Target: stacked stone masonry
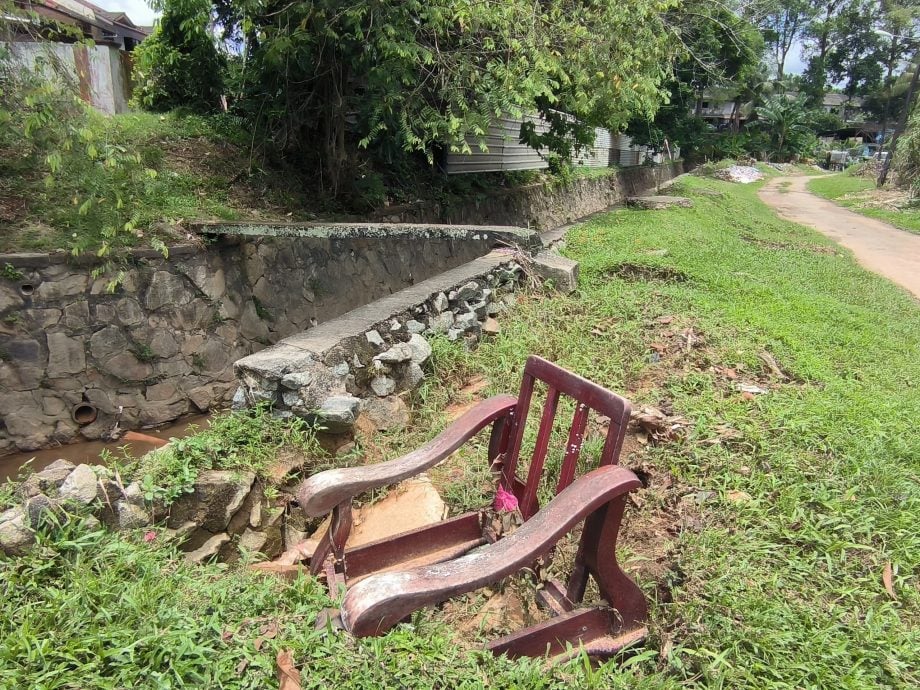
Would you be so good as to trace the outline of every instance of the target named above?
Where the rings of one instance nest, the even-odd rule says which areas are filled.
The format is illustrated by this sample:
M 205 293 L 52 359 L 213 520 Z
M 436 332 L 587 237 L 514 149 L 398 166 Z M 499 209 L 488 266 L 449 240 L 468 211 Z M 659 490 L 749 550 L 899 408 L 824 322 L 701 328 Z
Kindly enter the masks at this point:
M 480 261 L 490 269 L 455 286 L 434 292 L 417 304 L 403 304 L 392 313 L 380 312 L 381 321 L 372 323 L 357 315 L 336 320 L 319 329 L 286 339 L 273 347 L 242 359 L 236 364 L 240 385 L 234 398 L 234 406 L 239 408 L 269 403 L 276 415 L 301 417 L 320 424 L 331 433 L 348 432 L 363 411 L 381 428 L 386 428 L 390 420 L 401 415 L 404 408 L 401 395 L 414 390 L 425 378 L 424 366 L 433 351 L 427 339 L 438 335 L 473 348 L 480 338 L 498 334 L 501 329 L 496 317 L 516 302 L 515 292 L 525 275 L 524 269 L 511 253 L 496 252 Z M 424 283 L 418 288 L 424 293 Z
M 286 548 L 302 541 L 308 533 L 302 514 L 291 505 L 291 493 L 283 486 L 281 492 L 266 492 L 263 485 L 252 473 L 215 470 L 200 472 L 192 488 L 169 506 L 148 499 L 136 481 L 123 486 L 111 471 L 101 466 L 77 465 L 59 459 L 40 472 L 30 476 L 17 487 L 21 503 L 0 513 L 0 552 L 8 556 L 23 556 L 36 544 L 38 531 L 44 527 L 51 529 L 67 520 L 82 519 L 115 531 L 156 527 L 148 533 L 152 539 L 177 541 L 189 560 L 199 563 L 213 558 L 232 563 L 244 553 L 260 553 L 272 559 Z
M 275 342 L 487 253 L 494 244 L 533 241 L 534 234 L 507 228 L 449 228 L 417 225 L 411 228 L 321 226 L 304 232 L 262 236 L 222 235 L 205 245 L 172 247 L 168 260 L 152 251 L 135 251 L 118 287 L 110 293 L 106 278 L 92 278 L 92 265 L 73 265 L 68 254 L 0 255 L 0 418 L 0 454 L 87 439 L 104 438 L 115 430 L 156 426 L 187 413 L 228 405 L 236 386 L 232 363 Z

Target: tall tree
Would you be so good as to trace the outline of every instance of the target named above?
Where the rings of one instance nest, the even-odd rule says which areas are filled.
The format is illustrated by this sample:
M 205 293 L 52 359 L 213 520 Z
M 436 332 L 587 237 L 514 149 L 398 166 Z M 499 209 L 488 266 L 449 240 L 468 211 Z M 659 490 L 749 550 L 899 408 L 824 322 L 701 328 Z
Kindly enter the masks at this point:
M 804 75 L 805 81 L 805 91 L 808 107 L 819 107 L 827 90 L 827 58 L 833 42 L 839 36 L 838 17 L 843 8 L 859 0 L 810 0 L 811 18 L 807 24 L 804 33 L 809 59 L 807 68 Z
M 784 79 L 787 59 L 792 48 L 802 36 L 809 25 L 813 10 L 808 0 L 756 0 L 743 6 L 742 11 L 761 30 L 775 69 L 775 79 L 780 82 Z
M 860 0 L 844 6 L 837 19 L 839 38 L 827 53 L 827 74 L 831 82 L 843 82 L 842 92 L 851 99 L 857 96 L 864 96 L 880 86 L 883 76 L 882 61 L 885 39 L 877 32 L 880 15 L 880 4 L 874 0 Z

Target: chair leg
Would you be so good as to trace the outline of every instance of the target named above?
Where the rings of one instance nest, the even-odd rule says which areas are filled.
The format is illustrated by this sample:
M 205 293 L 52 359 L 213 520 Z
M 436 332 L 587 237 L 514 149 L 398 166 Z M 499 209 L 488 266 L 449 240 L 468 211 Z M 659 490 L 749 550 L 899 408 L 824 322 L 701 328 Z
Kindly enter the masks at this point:
M 616 544 L 627 497 L 624 495 L 616 498 L 595 511 L 586 519 L 575 563 L 567 588 L 567 599 L 576 604 L 583 601 L 588 575 L 592 575 L 597 582 L 602 598 L 616 610 L 624 629 L 644 624 L 647 620 L 648 608 L 645 597 L 641 590 L 620 568 L 616 558 Z
M 326 560 L 331 560 L 336 567 L 342 562 L 346 543 L 350 534 L 352 526 L 352 517 L 351 504 L 350 500 L 333 507 L 329 527 L 320 540 L 310 562 L 310 573 L 315 577 L 327 571 Z

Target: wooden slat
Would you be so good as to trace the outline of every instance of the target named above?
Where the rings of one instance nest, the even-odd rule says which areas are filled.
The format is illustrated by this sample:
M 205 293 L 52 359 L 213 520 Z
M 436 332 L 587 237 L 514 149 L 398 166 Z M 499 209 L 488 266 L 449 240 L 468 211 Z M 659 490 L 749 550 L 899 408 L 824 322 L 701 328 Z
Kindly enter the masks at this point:
M 395 483 L 419 473 L 437 464 L 449 456 L 468 440 L 492 422 L 509 414 L 516 406 L 517 400 L 511 395 L 498 395 L 481 402 L 463 415 L 434 439 L 417 450 L 397 459 L 368 466 L 336 469 L 325 471 L 312 476 L 303 482 L 297 495 L 302 510 L 310 517 L 319 517 L 329 512 L 333 507 L 366 491 Z
M 528 473 L 524 494 L 520 502 L 520 510 L 525 521 L 529 519 L 536 513 L 536 497 L 542 475 L 559 400 L 559 392 L 556 388 L 551 386 L 547 393 L 534 450 Z
M 587 424 L 589 409 L 584 403 L 578 403 L 575 411 L 566 446 L 565 454 L 556 489 L 557 494 L 567 487 L 574 480 L 578 462 L 584 440 L 584 434 Z

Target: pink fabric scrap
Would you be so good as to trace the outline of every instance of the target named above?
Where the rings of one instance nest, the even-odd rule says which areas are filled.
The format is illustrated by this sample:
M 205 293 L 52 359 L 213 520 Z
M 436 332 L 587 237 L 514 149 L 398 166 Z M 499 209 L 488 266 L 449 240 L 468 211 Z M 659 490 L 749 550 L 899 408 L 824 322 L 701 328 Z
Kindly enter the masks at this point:
M 512 512 L 518 509 L 519 506 L 518 501 L 514 494 L 506 490 L 501 486 L 499 486 L 496 493 L 494 501 L 494 509 L 499 512 Z

